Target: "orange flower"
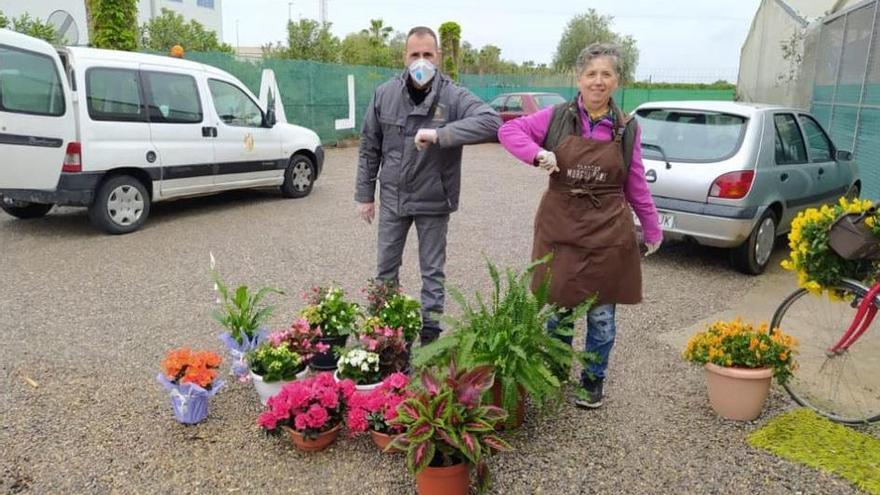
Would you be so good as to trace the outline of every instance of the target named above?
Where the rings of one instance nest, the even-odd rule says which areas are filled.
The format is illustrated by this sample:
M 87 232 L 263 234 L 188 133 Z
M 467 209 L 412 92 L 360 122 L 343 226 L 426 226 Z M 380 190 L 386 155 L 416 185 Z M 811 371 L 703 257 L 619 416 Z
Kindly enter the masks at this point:
M 206 351 L 194 352 L 187 348 L 170 351 L 162 363 L 163 371 L 166 377 L 174 383 L 194 383 L 206 388 L 211 384 L 218 375 L 217 369 L 221 361 L 221 357 L 215 353 Z

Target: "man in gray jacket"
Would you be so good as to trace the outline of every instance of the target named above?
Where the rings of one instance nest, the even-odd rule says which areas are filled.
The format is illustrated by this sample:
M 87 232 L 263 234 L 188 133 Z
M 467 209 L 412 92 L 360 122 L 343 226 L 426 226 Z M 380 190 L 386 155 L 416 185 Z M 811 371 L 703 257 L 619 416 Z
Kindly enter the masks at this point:
M 366 111 L 359 153 L 355 199 L 359 216 L 369 224 L 375 217 L 375 191 L 378 178 L 380 194 L 377 279 L 397 282 L 407 234 L 414 222 L 417 231 L 422 282 L 421 296 L 423 327 L 420 337 L 422 344 L 435 340 L 441 331 L 436 315 L 442 314 L 444 306 L 444 269 L 446 258 L 446 239 L 449 217 L 458 207 L 461 178 L 462 145 L 495 141 L 501 119 L 495 111 L 463 87 L 458 86 L 436 69 L 440 59 L 437 37 L 431 29 L 417 26 L 409 32 L 406 43 L 405 62 L 407 68 L 401 75 L 378 86 Z

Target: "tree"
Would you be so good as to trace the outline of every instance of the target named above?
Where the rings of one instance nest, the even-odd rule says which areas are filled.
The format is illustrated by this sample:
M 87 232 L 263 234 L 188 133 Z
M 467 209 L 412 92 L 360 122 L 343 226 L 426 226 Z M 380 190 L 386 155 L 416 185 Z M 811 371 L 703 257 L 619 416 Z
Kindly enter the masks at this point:
M 621 84 L 629 83 L 634 80 L 635 69 L 638 62 L 639 54 L 635 39 L 629 35 L 623 36 L 610 30 L 613 17 L 598 14 L 595 9 L 590 9 L 586 14 L 578 15 L 570 20 L 559 42 L 553 62 L 554 68 L 558 71 L 569 71 L 574 68 L 577 58 L 581 51 L 589 45 L 595 42 L 619 44 L 621 50 L 620 65 L 620 72 Z
M 402 55 L 404 51 L 406 38 L 405 34 L 393 31 L 392 27 L 384 25 L 382 19 L 372 19 L 368 28 L 356 33 L 351 33 L 342 40 L 340 52 L 342 62 L 346 64 L 398 68 L 402 67 Z
M 486 74 L 501 73 L 502 63 L 500 56 L 501 54 L 501 49 L 493 45 L 486 45 L 479 50 L 477 58 L 477 70 L 479 74 Z
M 392 27 L 384 25 L 384 21 L 381 19 L 370 19 L 370 27 L 361 31 L 362 34 L 366 34 L 371 44 L 377 47 L 386 45 L 393 31 Z
M 340 59 L 339 53 L 341 46 L 340 40 L 330 32 L 331 23 L 322 23 L 309 19 L 301 19 L 297 22 L 288 22 L 288 38 L 286 50 L 276 51 L 273 56 L 283 58 L 318 61 L 332 63 L 338 63 Z
M 460 50 L 461 26 L 454 22 L 446 22 L 440 26 L 439 30 L 440 34 L 443 59 L 443 71 L 454 80 L 459 80 Z
M 155 17 L 143 25 L 140 31 L 141 47 L 160 52 L 166 52 L 176 45 L 180 45 L 186 50 L 207 52 L 216 51 L 231 53 L 235 50 L 229 45 L 219 42 L 216 32 L 205 29 L 202 24 L 194 20 L 186 22 L 183 16 L 172 11 L 163 8 L 160 16 Z
M 91 4 L 90 9 L 92 16 L 92 43 L 94 47 L 119 50 L 133 51 L 137 49 L 138 41 L 137 10 L 137 0 L 89 0 Z
M 52 25 L 30 17 L 27 12 L 17 18 L 9 19 L 0 10 L 0 28 L 9 28 L 14 31 L 47 41 L 51 43 L 59 43 L 60 41 L 55 29 Z

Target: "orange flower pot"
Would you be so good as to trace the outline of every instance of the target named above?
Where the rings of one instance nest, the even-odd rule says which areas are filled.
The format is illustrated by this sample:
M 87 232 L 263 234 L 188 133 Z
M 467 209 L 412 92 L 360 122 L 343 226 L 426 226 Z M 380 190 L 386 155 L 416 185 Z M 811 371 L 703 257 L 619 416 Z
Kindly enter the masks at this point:
M 416 484 L 418 495 L 468 495 L 470 482 L 469 473 L 469 465 L 463 462 L 461 463 L 447 467 L 427 467 L 416 475 Z
M 300 450 L 307 452 L 317 452 L 325 449 L 335 441 L 341 428 L 341 422 L 331 429 L 319 434 L 314 440 L 308 439 L 298 432 L 286 426 L 281 427 L 288 433 L 293 444 Z
M 398 435 L 390 435 L 379 432 L 370 429 L 372 440 L 383 453 L 400 453 L 401 451 L 396 448 L 386 450 L 386 448 Z
M 710 405 L 715 412 L 727 419 L 749 421 L 756 419 L 761 413 L 768 394 L 773 374 L 772 368 L 759 368 L 755 369 L 728 367 L 722 367 L 708 362 L 704 368 Z
M 516 410 L 510 414 L 507 420 L 503 423 L 496 424 L 496 430 L 512 429 L 519 428 L 524 421 L 525 401 L 525 390 L 519 385 L 517 386 L 519 397 L 517 403 Z M 490 390 L 492 398 L 492 405 L 503 408 L 502 403 L 502 389 L 500 381 L 495 381 Z

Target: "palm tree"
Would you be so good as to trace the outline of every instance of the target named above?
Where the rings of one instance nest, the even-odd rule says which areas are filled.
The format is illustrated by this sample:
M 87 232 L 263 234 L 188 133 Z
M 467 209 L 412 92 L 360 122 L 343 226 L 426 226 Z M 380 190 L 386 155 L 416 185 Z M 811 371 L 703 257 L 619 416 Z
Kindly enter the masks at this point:
M 393 31 L 392 27 L 384 25 L 384 21 L 381 19 L 370 19 L 370 28 L 361 30 L 361 33 L 369 36 L 370 43 L 375 46 L 386 45 Z

